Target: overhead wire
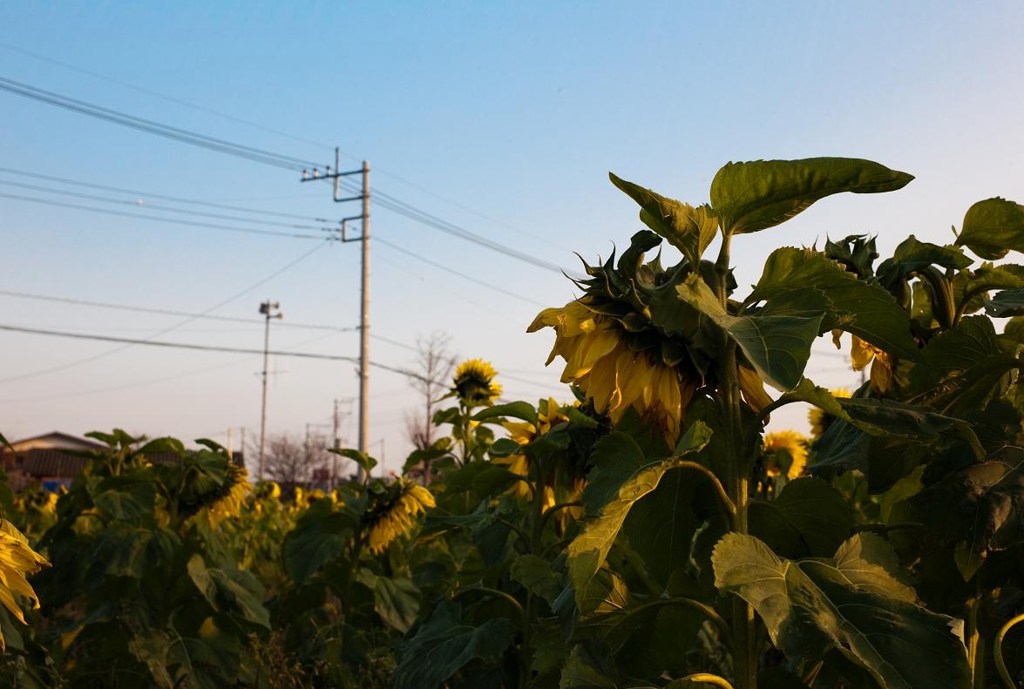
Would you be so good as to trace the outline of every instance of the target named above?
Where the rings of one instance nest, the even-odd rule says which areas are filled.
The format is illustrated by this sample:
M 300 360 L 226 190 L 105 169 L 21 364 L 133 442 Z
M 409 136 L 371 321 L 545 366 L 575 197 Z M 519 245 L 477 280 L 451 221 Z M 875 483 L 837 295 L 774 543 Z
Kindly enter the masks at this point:
M 329 144 L 324 143 L 297 136 L 256 123 L 246 119 L 231 115 L 182 99 L 167 95 L 151 89 L 140 86 L 57 60 L 49 56 L 45 56 L 5 42 L 0 42 L 0 48 L 25 55 L 35 59 L 59 66 L 63 68 L 132 90 L 175 104 L 210 114 L 269 133 L 320 148 L 331 148 Z
M 19 169 L 0 166 L 0 172 L 25 176 L 50 181 L 58 182 L 88 188 L 127 194 L 138 197 L 151 197 L 163 200 L 248 213 L 324 223 L 333 223 L 329 219 L 299 214 L 261 209 L 255 209 L 243 206 L 213 202 L 163 194 L 154 192 L 94 183 Z
M 20 291 L 0 289 L 0 296 L 74 305 L 102 308 L 158 315 L 165 315 L 207 320 L 248 324 L 263 324 L 263 319 L 214 315 L 169 309 L 112 303 L 53 295 L 46 295 Z M 358 331 L 358 326 L 351 326 L 347 327 L 286 321 L 282 321 L 277 327 L 297 328 L 349 332 Z
M 48 295 L 0 289 L 0 296 L 74 305 L 101 308 L 159 315 L 166 315 L 198 319 L 258 325 L 263 325 L 263 319 L 224 316 L 167 309 L 120 304 L 52 295 Z M 356 326 L 338 326 L 287 321 L 283 320 L 275 327 L 326 330 L 336 333 L 358 332 L 360 328 Z M 409 350 L 418 351 L 414 346 L 370 332 L 371 338 Z
M 177 219 L 150 215 L 144 213 L 121 211 L 54 200 L 0 192 L 0 197 L 96 213 L 148 220 L 165 223 L 239 233 L 307 239 L 319 239 L 323 236 L 275 231 Z M 373 237 L 380 243 L 415 259 L 477 284 L 519 300 L 543 307 L 541 302 L 527 298 L 517 293 L 472 276 L 407 250 L 379 236 Z M 6 171 L 18 174 L 26 174 L 48 180 L 99 188 L 120 193 L 160 196 L 141 191 L 80 182 L 76 180 L 0 167 L 0 172 Z M 94 200 L 132 206 L 138 205 L 130 201 L 77 193 L 4 180 L 0 180 L 0 184 L 5 184 L 41 190 L 48 193 L 65 193 Z M 190 199 L 162 196 L 183 203 L 203 203 Z M 325 219 L 294 215 L 293 217 L 312 220 L 316 222 L 330 222 Z M 243 222 L 254 222 L 249 219 L 232 216 L 221 216 Z M 333 227 L 312 228 L 323 232 L 334 231 Z M 204 214 L 175 208 L 173 212 Z M 143 204 L 142 208 L 157 207 Z M 211 204 L 223 208 L 223 204 Z M 288 226 L 299 228 L 298 224 Z
M 0 179 L 0 185 L 12 186 L 33 191 L 56 194 L 105 203 L 176 213 L 223 220 L 228 220 L 267 226 L 309 230 L 327 231 L 335 228 L 321 225 L 300 224 L 223 214 L 151 203 L 139 198 L 133 200 L 121 199 L 80 192 L 76 192 L 57 188 Z
M 303 239 L 323 239 L 322 235 L 303 234 L 292 232 L 248 228 L 181 219 L 169 218 L 91 206 L 36 197 L 0 192 L 0 198 L 5 198 L 48 206 L 65 208 L 115 216 L 146 220 L 156 222 L 224 231 L 237 233 Z
M 43 395 L 37 395 L 8 399 L 0 399 L 0 404 L 7 403 L 37 401 L 52 399 L 62 399 L 117 391 L 125 389 L 136 388 L 175 380 L 235 366 L 250 360 L 248 356 L 228 362 L 167 376 L 111 386 L 84 390 L 68 391 Z M 299 347 L 333 336 L 337 333 L 327 333 L 293 345 Z
M 304 172 L 310 168 L 317 169 L 321 166 L 317 163 L 240 144 L 164 124 L 86 102 L 0 76 L 0 89 L 35 100 L 181 142 L 271 165 Z M 383 191 L 375 190 L 374 195 L 375 203 L 416 222 L 542 269 L 560 273 L 566 272 L 560 266 L 460 227 L 403 201 Z
M 253 291 L 307 258 L 329 243 L 324 241 L 277 270 L 236 294 L 213 305 L 199 314 L 192 315 L 174 325 L 154 333 L 151 338 L 158 337 L 174 330 L 216 310 L 232 302 Z M 132 344 L 105 351 L 93 356 L 40 370 L 7 377 L 0 379 L 0 384 L 17 381 L 65 370 L 80 365 L 101 359 L 129 348 Z
M 375 234 L 372 240 L 391 249 L 451 274 L 492 290 L 506 295 L 524 302 L 543 307 L 547 305 L 538 301 L 501 287 L 473 277 L 467 274 L 408 250 Z
M 119 343 L 133 345 L 215 352 L 263 355 L 264 350 L 257 349 L 159 341 L 151 339 L 129 338 L 65 331 L 25 327 L 7 324 L 0 324 L 0 330 L 10 332 Z M 359 363 L 359 357 L 316 353 L 275 350 L 267 350 L 267 354 L 275 356 Z M 422 379 L 418 373 L 379 362 L 370 361 L 369 366 L 411 377 Z
M 317 167 L 318 163 L 241 144 L 175 127 L 83 101 L 0 76 L 0 90 L 92 117 L 162 137 L 225 154 L 276 167 L 298 171 L 312 167 Z

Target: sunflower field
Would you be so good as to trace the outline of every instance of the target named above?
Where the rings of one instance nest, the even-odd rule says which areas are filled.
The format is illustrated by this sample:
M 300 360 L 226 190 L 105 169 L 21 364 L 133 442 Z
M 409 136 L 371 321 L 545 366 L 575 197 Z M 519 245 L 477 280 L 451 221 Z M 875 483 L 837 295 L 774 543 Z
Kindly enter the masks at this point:
M 585 267 L 575 301 L 543 310 L 527 329 L 554 339 L 548 363 L 561 366 L 565 399 L 503 400 L 499 375 L 485 359 L 460 364 L 434 423 L 446 432 L 431 448 L 410 454 L 400 479 L 369 478 L 374 458 L 344 449 L 366 476 L 329 492 L 299 492 L 285 500 L 274 483 L 253 485 L 221 446 L 203 440 L 198 451 L 166 438 L 147 442 L 119 431 L 91 434 L 107 446 L 60 497 L 38 491 L 15 495 L 0 483 L 0 687 L 394 687 L 398 689 L 681 689 L 688 686 L 739 689 L 1015 689 L 1024 683 L 1024 267 L 1005 260 L 1024 249 L 1024 206 L 996 197 L 969 207 L 951 245 L 940 246 L 909 237 L 883 260 L 871 236 L 851 236 L 810 248 L 782 246 L 769 254 L 755 286 L 738 292 L 730 250 L 748 234 L 771 230 L 830 194 L 896 192 L 913 177 L 859 158 L 729 163 L 713 178 L 709 203 L 691 206 L 612 175 L 611 182 L 638 204 L 642 225 L 619 254 Z M 804 376 L 814 342 L 822 336 L 845 348 L 866 382 L 854 390 L 828 390 Z M 772 413 L 791 403 L 811 406 L 811 436 L 766 427 Z M 682 257 L 674 266 L 661 263 L 663 244 Z

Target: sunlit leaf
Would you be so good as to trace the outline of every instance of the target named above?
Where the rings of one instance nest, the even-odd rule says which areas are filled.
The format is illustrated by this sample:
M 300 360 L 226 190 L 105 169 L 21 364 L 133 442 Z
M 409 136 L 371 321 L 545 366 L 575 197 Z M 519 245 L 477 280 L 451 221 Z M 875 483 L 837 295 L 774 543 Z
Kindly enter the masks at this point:
M 809 308 L 819 308 L 825 311 L 822 324 L 823 332 L 837 328 L 853 334 L 885 351 L 903 358 L 914 359 L 917 354 L 917 346 L 911 334 L 909 318 L 890 293 L 879 285 L 859 280 L 856 275 L 843 269 L 838 263 L 813 250 L 785 247 L 776 250 L 767 258 L 761 278 L 745 303 L 749 305 L 767 301 L 766 309 L 772 313 L 781 314 L 796 312 L 799 304 L 806 303 Z M 787 308 L 782 310 L 777 304 L 785 296 Z M 767 309 L 772 302 L 777 302 L 773 309 Z
M 609 173 L 612 183 L 639 204 L 642 209 L 640 217 L 645 224 L 668 241 L 683 253 L 691 265 L 697 265 L 705 250 L 717 233 L 718 223 L 711 209 L 706 205 L 697 207 L 666 197 Z
M 723 230 L 730 234 L 755 232 L 777 225 L 799 213 L 821 198 L 840 192 L 867 193 L 885 192 L 900 189 L 912 180 L 912 176 L 867 160 L 846 158 L 811 158 L 799 160 L 781 160 L 729 163 L 718 171 L 712 183 L 710 195 L 712 207 L 719 216 Z
M 706 283 L 697 274 L 693 274 L 676 288 L 681 299 L 711 319 L 737 343 L 750 363 L 765 382 L 779 390 L 785 392 L 797 386 L 803 378 L 803 372 L 810 355 L 810 347 L 819 334 L 821 317 L 791 316 L 737 316 L 729 315 Z
M 361 467 L 363 471 L 369 474 L 378 463 L 376 459 L 365 453 L 358 450 L 349 448 L 341 449 L 328 448 L 327 451 L 353 460 Z
M 956 246 L 967 246 L 970 250 L 983 259 L 994 260 L 1004 257 L 1009 250 L 1024 251 L 1024 206 L 1009 200 L 997 197 L 977 202 L 970 207 L 965 215 L 961 231 L 956 241 Z
M 942 246 L 917 240 L 915 236 L 911 235 L 898 245 L 892 257 L 882 262 L 877 269 L 877 275 L 882 285 L 891 288 L 914 272 L 933 265 L 948 269 L 961 270 L 971 265 L 973 261 L 958 248 L 950 246 Z
M 478 421 L 486 421 L 506 417 L 512 417 L 527 421 L 535 424 L 537 421 L 537 412 L 533 405 L 523 401 L 515 401 L 509 403 L 496 405 L 487 407 L 473 415 L 473 420 Z

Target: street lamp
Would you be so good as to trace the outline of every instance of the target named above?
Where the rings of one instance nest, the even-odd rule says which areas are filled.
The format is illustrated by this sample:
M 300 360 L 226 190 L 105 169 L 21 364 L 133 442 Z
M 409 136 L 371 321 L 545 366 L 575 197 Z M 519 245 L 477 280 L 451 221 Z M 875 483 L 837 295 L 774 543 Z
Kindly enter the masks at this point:
M 267 398 L 267 382 L 269 350 L 269 325 L 272 318 L 282 319 L 283 315 L 279 310 L 279 303 L 266 300 L 259 305 L 259 313 L 265 316 L 264 359 L 263 357 L 261 414 L 258 468 L 258 481 L 262 482 L 264 477 L 265 433 Z

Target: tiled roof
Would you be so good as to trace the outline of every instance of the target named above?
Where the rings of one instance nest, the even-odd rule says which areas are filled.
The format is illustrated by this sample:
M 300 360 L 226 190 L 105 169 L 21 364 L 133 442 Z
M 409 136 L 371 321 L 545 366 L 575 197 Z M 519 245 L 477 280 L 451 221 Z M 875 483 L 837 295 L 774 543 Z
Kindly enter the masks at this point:
M 77 454 L 72 451 L 56 449 L 32 449 L 18 452 L 1 452 L 0 458 L 5 469 L 19 469 L 26 474 L 37 479 L 50 478 L 73 478 L 79 474 L 91 458 L 89 454 Z M 146 457 L 151 461 L 157 463 L 165 463 L 176 462 L 178 458 L 174 453 L 157 453 Z M 245 466 L 241 453 L 235 453 L 233 459 L 240 466 Z

